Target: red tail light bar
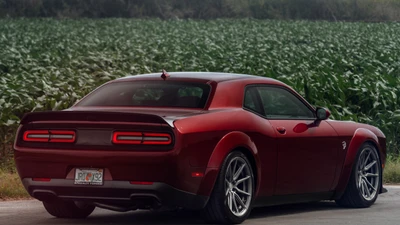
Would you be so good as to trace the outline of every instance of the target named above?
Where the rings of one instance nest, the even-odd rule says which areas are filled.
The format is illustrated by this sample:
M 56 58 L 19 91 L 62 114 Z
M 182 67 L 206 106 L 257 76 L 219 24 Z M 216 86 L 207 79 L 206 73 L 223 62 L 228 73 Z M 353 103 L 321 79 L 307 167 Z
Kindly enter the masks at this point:
M 162 133 L 136 132 L 114 132 L 113 135 L 112 142 L 115 144 L 134 144 L 155 145 L 168 145 L 172 143 L 172 139 L 170 134 L 166 133 Z
M 23 140 L 27 142 L 48 142 L 67 143 L 71 143 L 75 142 L 76 136 L 75 131 L 54 130 L 27 130 L 29 131 L 25 131 L 23 136 Z

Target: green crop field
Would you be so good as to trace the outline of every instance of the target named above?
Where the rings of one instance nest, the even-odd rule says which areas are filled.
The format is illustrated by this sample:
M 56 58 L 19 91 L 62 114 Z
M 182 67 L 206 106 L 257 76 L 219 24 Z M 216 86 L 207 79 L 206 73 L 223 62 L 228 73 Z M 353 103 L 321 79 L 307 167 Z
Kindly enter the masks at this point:
M 400 23 L 342 23 L 293 21 L 223 20 L 202 21 L 180 20 L 164 21 L 160 20 L 114 19 L 88 20 L 26 19 L 2 19 L 0 25 L 0 138 L 2 150 L 9 149 L 19 118 L 26 112 L 46 110 L 60 110 L 68 107 L 95 87 L 111 79 L 128 75 L 160 71 L 164 68 L 168 71 L 219 71 L 251 74 L 270 77 L 286 82 L 298 91 L 314 105 L 325 106 L 332 111 L 334 119 L 352 120 L 368 123 L 380 127 L 388 137 L 388 151 L 393 155 L 400 153 L 400 106 Z

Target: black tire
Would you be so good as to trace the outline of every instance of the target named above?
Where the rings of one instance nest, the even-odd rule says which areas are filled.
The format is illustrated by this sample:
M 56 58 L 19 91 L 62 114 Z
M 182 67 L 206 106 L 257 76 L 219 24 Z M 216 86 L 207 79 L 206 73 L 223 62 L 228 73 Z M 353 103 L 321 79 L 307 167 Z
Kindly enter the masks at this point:
M 350 178 L 345 191 L 341 198 L 335 201 L 338 205 L 343 207 L 358 208 L 365 208 L 369 207 L 374 204 L 378 196 L 380 188 L 382 184 L 382 169 L 377 149 L 372 144 L 368 143 L 364 143 L 359 150 L 356 156 L 352 170 Z M 363 196 L 361 188 L 357 186 L 358 178 L 358 171 L 357 167 L 360 160 L 360 156 L 364 149 L 372 149 L 372 154 L 375 154 L 379 176 L 376 194 L 372 199 L 367 199 Z
M 71 201 L 64 201 L 58 200 L 60 201 L 43 202 L 43 204 L 47 212 L 53 216 L 59 218 L 76 218 L 74 219 L 84 218 L 88 217 L 94 210 L 96 206 L 85 204 L 76 204 L 75 202 Z
M 247 158 L 242 152 L 238 151 L 233 151 L 227 156 L 222 165 L 212 193 L 208 202 L 204 210 L 203 210 L 205 218 L 208 223 L 238 224 L 243 222 L 249 215 L 252 209 L 252 205 L 254 197 L 255 184 L 254 179 L 254 175 L 251 164 Z M 241 216 L 237 216 L 232 213 L 229 208 L 226 201 L 225 196 L 225 179 L 227 172 L 228 167 L 230 162 L 237 157 L 239 157 L 247 163 L 251 176 L 252 187 L 250 203 L 246 213 Z

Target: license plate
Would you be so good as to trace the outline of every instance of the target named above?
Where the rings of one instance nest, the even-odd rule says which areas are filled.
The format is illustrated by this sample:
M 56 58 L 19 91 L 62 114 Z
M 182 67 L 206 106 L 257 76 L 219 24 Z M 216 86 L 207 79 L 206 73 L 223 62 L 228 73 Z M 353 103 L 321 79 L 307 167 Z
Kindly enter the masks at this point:
M 75 179 L 74 184 L 85 185 L 103 185 L 103 169 L 81 169 L 77 168 L 75 171 Z

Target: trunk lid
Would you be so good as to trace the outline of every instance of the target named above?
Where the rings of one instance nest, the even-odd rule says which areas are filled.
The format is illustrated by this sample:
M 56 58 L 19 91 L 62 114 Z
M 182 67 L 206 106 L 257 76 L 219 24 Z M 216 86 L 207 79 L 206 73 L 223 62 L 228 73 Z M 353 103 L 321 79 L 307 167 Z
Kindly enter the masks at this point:
M 184 117 L 201 113 L 199 110 L 176 110 L 144 109 L 121 108 L 111 107 L 107 108 L 103 107 L 77 107 L 63 111 L 37 112 L 27 114 L 22 118 L 20 127 L 16 141 L 16 146 L 25 147 L 49 149 L 61 149 L 110 150 L 149 151 L 167 151 L 173 148 L 175 140 L 175 131 L 173 128 L 173 120 Z M 61 132 L 75 132 L 74 141 L 69 143 L 51 142 L 53 136 L 56 137 Z M 141 140 L 140 144 L 117 143 L 115 133 L 121 134 L 125 140 L 130 139 Z M 41 137 L 45 137 L 44 141 L 27 141 L 25 134 L 35 135 L 34 131 L 39 131 Z M 153 140 L 158 138 L 164 138 L 167 133 L 172 141 L 167 144 L 157 144 L 157 142 L 145 141 L 147 139 Z M 48 135 L 50 140 L 45 142 Z M 34 134 L 30 134 L 31 130 Z

